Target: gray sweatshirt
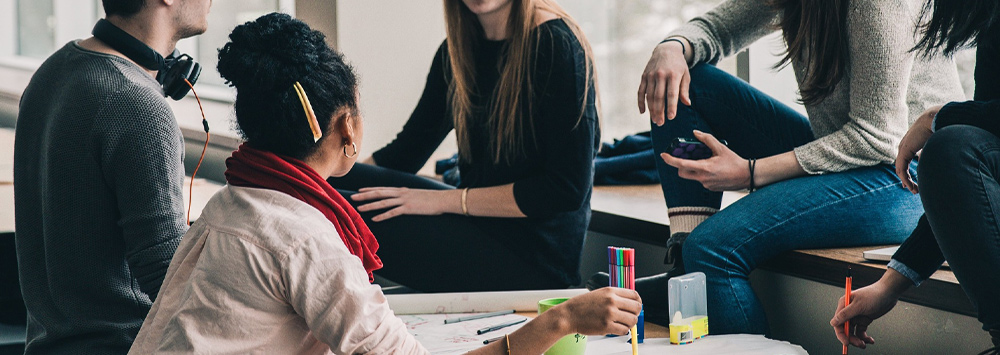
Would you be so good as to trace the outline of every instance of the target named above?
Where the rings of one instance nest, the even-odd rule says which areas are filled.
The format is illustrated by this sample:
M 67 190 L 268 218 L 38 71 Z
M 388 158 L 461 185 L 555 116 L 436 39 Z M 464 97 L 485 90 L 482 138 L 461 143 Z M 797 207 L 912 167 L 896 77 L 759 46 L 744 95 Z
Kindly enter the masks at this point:
M 922 0 L 850 0 L 847 22 L 849 40 L 849 64 L 846 74 L 830 96 L 818 104 L 805 106 L 816 140 L 793 149 L 802 168 L 811 174 L 843 171 L 854 168 L 893 162 L 898 150 L 898 144 L 910 125 L 928 107 L 964 99 L 955 64 L 949 59 L 941 56 L 925 59 L 909 51 L 914 45 Z M 762 37 L 775 31 L 779 13 L 761 0 L 728 0 L 709 12 L 694 19 L 669 35 L 686 38 L 693 45 L 694 65 L 701 63 L 717 63 L 719 59 L 736 53 Z M 792 65 L 799 83 L 804 81 L 804 64 L 793 60 Z
M 84 50 L 71 42 L 48 58 L 35 73 L 22 97 L 16 126 L 14 171 L 16 239 L 22 291 L 28 311 L 27 354 L 126 354 L 158 291 L 174 251 L 186 229 L 182 196 L 183 172 L 183 138 L 158 83 L 142 69 L 123 58 Z

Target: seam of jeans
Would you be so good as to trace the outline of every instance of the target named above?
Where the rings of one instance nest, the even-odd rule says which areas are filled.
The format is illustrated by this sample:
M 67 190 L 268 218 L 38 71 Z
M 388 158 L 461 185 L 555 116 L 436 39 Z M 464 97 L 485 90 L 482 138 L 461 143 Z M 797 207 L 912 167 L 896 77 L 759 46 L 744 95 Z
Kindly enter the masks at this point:
M 987 224 L 991 230 L 993 228 L 993 235 L 998 235 L 996 215 L 993 206 L 993 199 L 989 193 L 986 193 L 986 186 L 985 184 L 986 178 L 983 173 L 983 171 L 988 169 L 983 162 L 986 159 L 978 159 L 979 167 L 977 172 L 980 180 L 979 185 L 982 189 L 982 193 L 986 198 L 989 211 L 984 216 L 992 222 Z M 1000 148 L 996 147 L 990 147 L 977 154 L 984 158 L 982 155 L 993 152 L 1000 151 Z M 996 248 L 1000 248 L 1000 241 L 996 240 L 996 238 L 992 238 Z M 985 319 L 980 318 L 979 320 L 984 323 L 984 331 L 987 327 Z M 969 295 L 970 300 L 972 300 L 972 295 Z
M 977 153 L 979 157 L 978 161 L 979 167 L 977 172 L 980 180 L 979 182 L 984 196 L 986 197 L 990 211 L 987 217 L 993 221 L 990 225 L 994 228 L 994 232 L 999 232 L 996 230 L 997 222 L 993 209 L 994 204 L 990 194 L 986 193 L 986 189 L 985 182 L 987 178 L 984 176 L 983 171 L 990 170 L 984 163 L 987 153 L 994 153 L 1000 151 L 1000 147 L 993 146 L 995 147 L 988 147 Z M 1000 242 L 997 242 L 996 248 L 1000 248 Z
M 997 230 L 997 222 L 995 212 L 993 208 L 994 204 L 994 200 L 987 191 L 985 184 L 986 178 L 983 173 L 987 168 L 983 162 L 984 160 L 980 158 L 978 173 L 980 181 L 980 185 L 983 195 L 987 198 L 989 212 L 985 216 L 992 221 L 988 224 L 993 231 L 995 235 L 1000 235 L 1000 231 Z M 1000 148 L 989 148 L 981 152 L 982 155 L 993 152 L 1000 151 Z M 994 240 L 994 248 L 1000 249 L 1000 240 Z
M 901 183 L 893 183 L 844 198 L 838 199 L 822 205 L 814 207 L 796 214 L 789 218 L 766 229 L 756 233 L 742 243 L 727 252 L 726 259 L 731 260 L 734 255 L 736 250 L 747 244 L 761 235 L 773 229 L 788 223 L 793 220 L 807 213 L 838 203 L 856 198 L 890 188 L 901 186 Z M 741 302 L 737 302 L 737 305 L 740 309 L 746 323 L 749 324 L 749 317 L 744 307 Z M 738 299 L 735 294 L 733 284 L 733 277 L 727 277 L 727 283 L 729 283 L 731 295 L 734 299 Z M 730 262 L 725 267 L 727 274 L 731 274 L 735 271 Z M 749 274 L 743 276 L 747 279 Z

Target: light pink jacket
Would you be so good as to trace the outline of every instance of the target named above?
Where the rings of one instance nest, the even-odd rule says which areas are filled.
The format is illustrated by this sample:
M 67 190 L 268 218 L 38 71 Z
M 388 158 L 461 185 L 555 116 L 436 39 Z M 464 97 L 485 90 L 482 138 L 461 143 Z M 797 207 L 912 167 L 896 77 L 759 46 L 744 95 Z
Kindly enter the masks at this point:
M 359 258 L 349 253 L 332 224 L 316 209 L 286 194 L 272 190 L 226 186 L 211 199 L 201 216 L 184 237 L 172 260 L 157 298 L 145 320 L 129 354 L 178 353 L 249 354 L 385 354 L 427 354 L 426 350 L 407 332 L 402 321 L 394 315 L 379 287 L 371 284 Z

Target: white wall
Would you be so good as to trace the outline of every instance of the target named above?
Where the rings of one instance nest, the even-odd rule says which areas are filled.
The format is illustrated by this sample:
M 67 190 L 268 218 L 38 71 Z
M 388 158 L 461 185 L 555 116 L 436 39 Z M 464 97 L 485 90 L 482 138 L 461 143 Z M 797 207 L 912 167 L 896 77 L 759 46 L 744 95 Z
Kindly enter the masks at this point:
M 343 0 L 337 2 L 337 46 L 355 68 L 360 77 L 361 85 L 361 106 L 365 127 L 365 136 L 360 155 L 365 157 L 390 142 L 400 130 L 414 109 L 423 89 L 433 56 L 445 37 L 442 2 L 438 0 L 387 0 L 377 1 Z M 446 145 L 454 146 L 454 138 L 446 138 Z

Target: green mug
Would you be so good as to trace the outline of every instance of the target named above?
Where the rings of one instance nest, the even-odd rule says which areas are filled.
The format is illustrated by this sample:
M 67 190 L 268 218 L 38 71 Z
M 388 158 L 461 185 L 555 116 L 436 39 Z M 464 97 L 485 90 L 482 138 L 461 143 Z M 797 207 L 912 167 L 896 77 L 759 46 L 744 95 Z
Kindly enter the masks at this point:
M 548 355 L 583 355 L 586 350 L 586 344 L 587 336 L 580 334 L 571 334 L 563 337 L 558 341 L 543 354 Z M 568 300 L 568 298 L 550 298 L 538 302 L 538 313 L 540 314 L 555 306 Z

